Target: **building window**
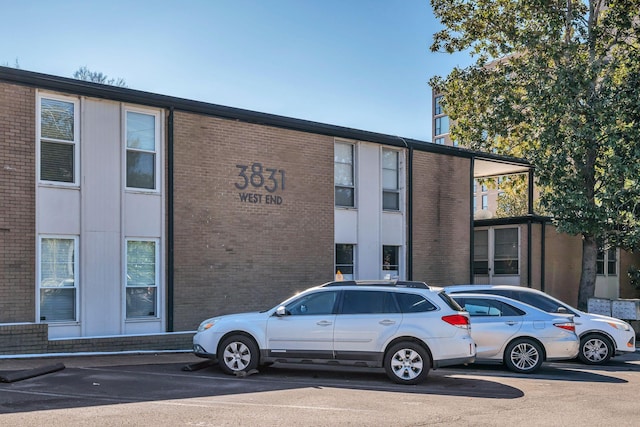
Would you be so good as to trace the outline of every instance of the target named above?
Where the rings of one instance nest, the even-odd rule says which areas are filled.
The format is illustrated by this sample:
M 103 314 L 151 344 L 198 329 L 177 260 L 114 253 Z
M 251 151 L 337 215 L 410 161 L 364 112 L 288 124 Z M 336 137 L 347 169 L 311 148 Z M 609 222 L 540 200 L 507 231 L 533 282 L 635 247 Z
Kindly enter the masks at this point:
M 456 140 L 455 139 L 452 143 L 453 147 L 457 147 L 459 146 L 459 142 Z
M 511 275 L 519 273 L 518 236 L 518 228 L 494 229 L 494 275 Z
M 449 117 L 447 116 L 443 116 L 435 119 L 435 135 L 440 135 L 449 133 Z
M 476 230 L 474 233 L 474 251 L 473 274 L 476 275 L 489 275 L 489 269 L 488 236 L 488 230 Z
M 434 111 L 434 115 L 438 115 L 443 114 L 443 111 L 441 101 L 443 100 L 443 96 L 441 95 L 436 97 L 435 98 Z
M 435 144 L 440 145 L 444 145 L 445 143 L 445 138 L 443 137 L 437 137 L 439 138 L 435 138 Z
M 482 208 L 483 210 L 487 210 L 488 208 L 488 194 L 487 196 L 486 194 L 481 196 L 482 198 Z
M 351 244 L 335 244 L 335 274 L 336 280 L 355 280 L 354 267 L 354 249 L 355 245 Z
M 382 153 L 383 157 L 383 168 L 382 172 L 383 176 L 383 210 L 391 210 L 396 211 L 400 210 L 399 174 L 399 153 L 396 151 L 383 149 Z
M 600 243 L 598 244 L 597 261 L 597 275 L 617 276 L 617 248 L 606 248 L 604 244 Z
M 139 113 L 141 112 L 126 111 L 126 187 L 131 188 L 153 190 L 157 189 L 157 168 L 156 164 L 158 141 L 158 115 Z
M 127 240 L 126 245 L 126 315 L 127 319 L 134 318 L 157 317 L 158 273 L 158 245 L 156 240 Z
M 40 311 L 40 321 L 47 322 L 70 321 L 77 321 L 76 309 L 78 266 L 77 253 L 78 241 L 77 237 L 40 237 L 39 283 Z
M 394 279 L 399 277 L 399 246 L 383 246 L 382 261 L 382 267 L 384 279 Z
M 67 98 L 54 99 L 42 97 L 39 101 L 40 132 L 39 139 L 39 179 L 42 181 L 77 184 L 79 151 L 78 110 L 78 101 Z
M 353 144 L 343 143 L 335 143 L 334 150 L 334 170 L 335 192 L 335 205 L 342 207 L 354 207 L 355 196 L 354 171 L 354 148 Z

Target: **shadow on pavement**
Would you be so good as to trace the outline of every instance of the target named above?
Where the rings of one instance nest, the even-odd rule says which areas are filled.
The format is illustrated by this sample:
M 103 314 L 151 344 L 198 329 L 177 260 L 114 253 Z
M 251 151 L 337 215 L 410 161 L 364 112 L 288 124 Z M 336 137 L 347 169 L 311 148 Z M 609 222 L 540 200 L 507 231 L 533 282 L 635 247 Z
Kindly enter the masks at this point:
M 347 370 L 337 369 L 327 370 L 304 366 L 304 369 L 276 365 L 263 369 L 257 374 L 242 378 L 223 374 L 216 365 L 195 371 L 184 371 L 185 364 L 170 363 L 166 364 L 138 364 L 134 365 L 70 367 L 53 373 L 9 384 L 0 384 L 0 414 L 45 410 L 88 407 L 92 406 L 246 394 L 299 389 L 343 389 L 431 395 L 448 395 L 460 397 L 479 397 L 497 399 L 514 399 L 524 396 L 523 392 L 517 388 L 497 382 L 474 378 L 466 378 L 440 370 L 432 371 L 425 383 L 414 386 L 405 386 L 392 383 L 382 370 L 356 369 Z

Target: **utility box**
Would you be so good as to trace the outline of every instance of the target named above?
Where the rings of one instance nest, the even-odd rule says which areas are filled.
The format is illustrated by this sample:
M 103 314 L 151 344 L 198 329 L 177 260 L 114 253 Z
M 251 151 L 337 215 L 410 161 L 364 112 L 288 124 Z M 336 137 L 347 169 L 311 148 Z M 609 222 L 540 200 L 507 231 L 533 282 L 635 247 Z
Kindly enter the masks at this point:
M 612 302 L 612 317 L 624 320 L 640 320 L 640 299 L 620 299 Z
M 609 316 L 612 316 L 612 302 L 610 299 L 598 298 L 593 297 L 588 299 L 588 312 L 591 313 Z

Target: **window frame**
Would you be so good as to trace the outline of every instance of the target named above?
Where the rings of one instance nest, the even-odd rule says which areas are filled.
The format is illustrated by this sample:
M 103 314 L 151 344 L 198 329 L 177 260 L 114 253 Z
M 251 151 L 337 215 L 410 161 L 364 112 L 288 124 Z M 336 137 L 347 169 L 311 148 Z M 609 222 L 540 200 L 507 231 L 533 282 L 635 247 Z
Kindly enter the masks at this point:
M 492 247 L 492 263 L 491 267 L 493 276 L 513 276 L 520 275 L 521 269 L 520 254 L 520 242 L 521 238 L 520 233 L 520 227 L 500 227 L 498 228 L 494 228 L 492 232 L 493 236 Z M 512 260 L 515 258 L 498 258 L 496 254 L 497 250 L 497 246 L 496 232 L 497 232 L 507 230 L 515 230 L 516 235 L 516 239 L 515 243 L 516 249 L 515 260 L 517 265 L 515 272 L 497 273 L 496 262 L 501 261 L 505 261 Z
M 141 108 L 125 104 L 122 108 L 122 142 L 123 150 L 122 169 L 124 186 L 126 191 L 130 192 L 157 193 L 161 193 L 162 178 L 162 159 L 162 116 L 160 112 L 161 111 Z M 154 151 L 129 147 L 127 138 L 128 128 L 128 113 L 135 113 L 154 117 Z M 128 179 L 128 152 L 146 153 L 154 155 L 154 181 L 154 188 L 137 187 L 129 186 Z
M 382 188 L 382 210 L 390 212 L 402 212 L 401 181 L 401 151 L 386 148 L 382 148 L 381 154 Z M 389 188 L 385 187 L 384 178 L 384 170 L 389 171 L 395 171 L 396 188 Z M 385 168 L 384 161 L 384 156 L 385 152 L 395 153 L 395 169 Z M 397 196 L 397 208 L 393 208 L 385 207 L 385 194 L 391 194 Z
M 80 100 L 76 97 L 72 97 L 55 94 L 38 92 L 36 98 L 36 164 L 37 183 L 54 186 L 67 187 L 80 187 L 80 181 Z M 42 132 L 42 102 L 44 99 L 73 104 L 73 140 L 69 141 L 52 138 L 43 137 Z M 42 141 L 62 145 L 73 145 L 73 181 L 71 182 L 42 179 Z
M 434 98 L 434 116 L 439 116 L 437 115 L 445 114 L 444 113 L 441 102 L 444 98 L 444 96 L 443 95 L 439 95 Z
M 352 142 L 338 140 L 334 140 L 334 207 L 346 209 L 357 207 L 356 186 L 357 181 L 356 176 L 356 145 Z M 352 183 L 351 185 L 337 184 L 335 169 L 336 164 L 345 165 L 350 165 L 351 169 Z M 337 162 L 335 157 L 336 147 L 337 145 L 350 146 L 351 152 L 351 163 Z M 338 199 L 335 195 L 338 188 L 351 190 L 353 201 L 351 205 L 346 205 L 338 204 Z
M 598 245 L 596 261 L 596 272 L 597 276 L 606 277 L 618 277 L 618 261 L 619 255 L 617 247 L 610 247 L 602 242 L 598 242 Z
M 381 264 L 381 269 L 383 276 L 387 276 L 385 272 L 396 272 L 396 276 L 394 276 L 389 273 L 390 276 L 389 279 L 399 279 L 401 276 L 401 255 L 402 257 L 401 250 L 402 246 L 396 245 L 382 245 Z M 385 251 L 387 248 L 391 248 L 395 249 L 396 264 L 388 263 L 390 264 L 385 264 Z M 390 267 L 396 267 L 395 270 Z M 382 277 L 382 279 L 386 279 L 386 277 Z
M 334 277 L 338 280 L 357 280 L 356 267 L 356 244 L 348 243 L 334 243 Z M 351 246 L 351 264 L 338 263 L 338 246 Z M 340 267 L 350 267 L 351 271 L 350 278 L 348 273 L 344 274 L 340 269 Z M 339 270 L 341 275 L 338 275 Z
M 449 116 L 445 115 L 437 117 L 436 117 L 434 121 L 434 136 L 438 137 L 437 136 L 449 134 L 450 130 L 450 125 Z M 443 127 L 443 123 L 444 121 L 444 125 Z
M 37 269 L 36 275 L 37 279 L 36 294 L 37 307 L 36 314 L 36 323 L 60 324 L 69 323 L 79 323 L 80 313 L 80 282 L 79 235 L 41 234 L 38 236 L 37 259 L 36 267 Z M 60 288 L 65 289 L 74 289 L 74 298 L 73 307 L 74 319 L 50 320 L 42 319 L 42 302 L 41 295 L 43 289 L 59 288 L 55 286 L 42 286 L 43 278 L 42 276 L 43 272 L 42 264 L 43 260 L 43 239 L 60 240 L 73 240 L 73 286 L 65 286 Z
M 160 239 L 154 238 L 128 237 L 125 241 L 123 254 L 124 258 L 123 286 L 124 290 L 123 295 L 123 308 L 124 320 L 128 322 L 132 321 L 149 320 L 155 320 L 160 318 L 161 296 L 162 289 L 161 285 L 160 256 Z M 130 286 L 128 282 L 129 274 L 129 263 L 128 250 L 130 242 L 154 242 L 154 275 L 155 303 L 153 315 L 137 316 L 129 316 L 128 309 L 127 298 L 129 289 L 149 287 L 151 286 Z

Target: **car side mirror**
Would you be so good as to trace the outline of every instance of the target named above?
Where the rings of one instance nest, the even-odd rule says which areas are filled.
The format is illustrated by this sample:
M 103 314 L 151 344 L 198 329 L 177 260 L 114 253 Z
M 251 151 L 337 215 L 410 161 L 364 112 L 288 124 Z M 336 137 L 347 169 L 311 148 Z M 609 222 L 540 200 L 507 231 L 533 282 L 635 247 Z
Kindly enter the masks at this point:
M 559 307 L 558 307 L 556 312 L 559 313 L 566 313 L 568 312 L 566 308 L 561 306 Z
M 276 313 L 274 313 L 278 316 L 285 316 L 288 314 L 285 306 L 280 306 L 276 309 Z

